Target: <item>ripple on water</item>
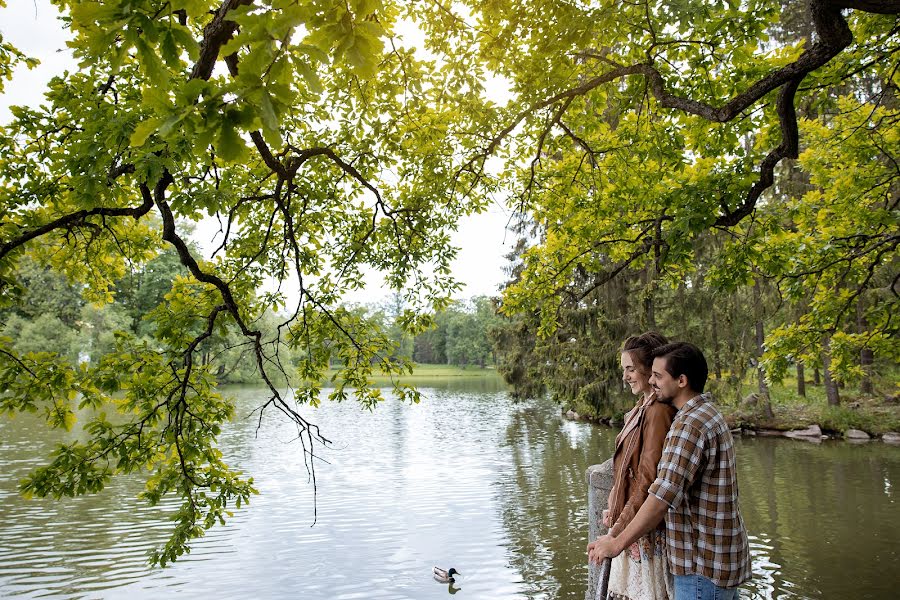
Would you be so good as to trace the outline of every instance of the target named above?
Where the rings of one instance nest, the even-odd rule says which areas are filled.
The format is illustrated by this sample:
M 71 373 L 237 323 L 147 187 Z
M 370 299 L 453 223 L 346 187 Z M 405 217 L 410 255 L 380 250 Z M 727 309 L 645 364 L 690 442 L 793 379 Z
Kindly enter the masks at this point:
M 0 595 L 137 600 L 173 596 L 231 598 L 381 598 L 426 600 L 446 596 L 449 588 L 431 579 L 432 564 L 461 569 L 460 597 L 497 599 L 544 598 L 579 599 L 584 597 L 586 520 L 585 467 L 603 460 L 611 448 L 611 430 L 560 420 L 556 406 L 539 403 L 514 405 L 502 394 L 459 394 L 427 389 L 421 405 L 406 406 L 389 400 L 370 414 L 349 403 L 302 409 L 335 443 L 316 452 L 330 464 L 317 462 L 317 516 L 309 477 L 291 427 L 267 418 L 257 436 L 255 419 L 239 418 L 226 428 L 221 441 L 226 458 L 253 477 L 262 494 L 236 513 L 226 527 L 213 528 L 178 562 L 166 571 L 146 566 L 147 551 L 164 543 L 173 525 L 168 518 L 181 504 L 176 497 L 153 509 L 135 499 L 143 484 L 140 478 L 120 478 L 98 497 L 25 503 L 16 493 L 17 480 L 41 461 L 21 459 L 46 453 L 49 446 L 40 428 L 6 429 L 0 451 Z M 823 599 L 842 596 L 821 591 L 811 579 L 827 579 L 834 562 L 823 568 L 809 548 L 839 546 L 841 519 L 830 516 L 815 539 L 803 535 L 806 528 L 792 526 L 823 496 L 829 500 L 815 506 L 820 512 L 845 499 L 830 477 L 808 487 L 797 487 L 810 473 L 827 472 L 838 460 L 815 463 L 830 448 L 778 447 L 756 442 L 741 443 L 742 504 L 751 518 L 754 579 L 745 598 Z M 842 474 L 847 490 L 858 484 L 854 474 L 875 470 L 880 529 L 868 542 L 888 544 L 900 537 L 890 515 L 891 494 L 885 494 L 884 479 L 900 480 L 899 464 L 882 458 L 871 470 L 866 458 Z M 238 415 L 246 415 L 255 400 L 246 389 L 238 399 Z M 897 558 L 881 553 L 881 570 L 896 573 Z M 871 579 L 860 565 L 857 580 Z

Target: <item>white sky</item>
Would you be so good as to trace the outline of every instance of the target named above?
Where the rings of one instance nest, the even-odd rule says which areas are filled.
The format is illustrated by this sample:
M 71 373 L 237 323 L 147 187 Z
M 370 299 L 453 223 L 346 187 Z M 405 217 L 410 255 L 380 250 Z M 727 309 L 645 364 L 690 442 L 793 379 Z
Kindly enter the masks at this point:
M 0 96 L 0 123 L 8 122 L 11 117 L 9 105 L 36 105 L 42 103 L 45 86 L 49 79 L 67 69 L 74 70 L 77 66 L 65 44 L 68 34 L 57 19 L 58 11 L 46 0 L 7 0 L 7 8 L 0 8 L 0 28 L 4 41 L 11 43 L 28 56 L 39 59 L 42 63 L 32 71 L 20 66 L 14 74 L 13 80 L 4 82 L 5 90 Z M 497 295 L 499 285 L 506 279 L 502 269 L 506 262 L 503 256 L 510 251 L 515 241 L 514 235 L 506 233 L 505 227 L 509 219 L 509 211 L 496 202 L 484 213 L 460 220 L 458 231 L 452 236 L 453 242 L 460 250 L 453 264 L 453 275 L 466 286 L 457 296 L 463 298 L 479 295 Z M 367 290 L 355 293 L 345 299 L 352 302 L 376 302 L 385 297 L 381 279 L 376 273 L 368 279 Z M 210 247 L 208 241 L 197 239 L 202 246 Z

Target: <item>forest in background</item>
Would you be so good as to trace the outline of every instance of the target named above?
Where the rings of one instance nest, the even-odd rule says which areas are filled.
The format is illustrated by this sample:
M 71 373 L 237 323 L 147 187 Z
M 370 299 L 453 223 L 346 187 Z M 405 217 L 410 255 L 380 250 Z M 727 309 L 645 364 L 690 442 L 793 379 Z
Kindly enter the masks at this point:
M 347 305 L 346 309 L 385 330 L 394 347 L 390 355 L 397 360 L 409 359 L 418 365 L 449 365 L 465 369 L 494 368 L 506 380 L 514 397 L 521 399 L 549 394 L 556 402 L 585 416 L 606 420 L 618 418 L 634 401 L 620 383 L 619 351 L 623 339 L 653 326 L 672 339 L 693 341 L 707 353 L 710 369 L 710 389 L 738 422 L 786 428 L 817 420 L 836 433 L 854 425 L 871 432 L 889 431 L 900 426 L 897 362 L 877 355 L 868 348 L 848 357 L 839 377 L 833 376 L 822 355 L 793 359 L 777 379 L 764 373 L 758 358 L 766 351 L 758 334 L 780 326 L 792 314 L 769 285 L 752 286 L 726 293 L 706 287 L 703 279 L 660 290 L 638 302 L 646 275 L 632 271 L 579 307 L 561 312 L 563 326 L 545 339 L 536 334 L 540 315 L 507 317 L 498 311 L 502 299 L 482 296 L 454 301 L 434 317 L 433 326 L 416 335 L 409 335 L 398 323 L 406 306 L 398 293 L 379 302 Z M 0 333 L 18 353 L 55 352 L 73 362 L 95 363 L 116 350 L 119 339 L 129 335 L 152 347 L 157 321 L 145 317 L 162 308 L 176 278 L 188 276 L 174 252 L 165 252 L 128 273 L 115 284 L 113 303 L 96 304 L 85 300 L 81 287 L 29 260 L 21 264 L 22 303 L 0 310 Z M 221 383 L 262 383 L 245 340 L 234 327 L 226 327 L 204 341 L 199 355 Z M 284 383 L 296 383 L 288 369 L 297 368 L 300 351 L 285 344 L 280 349 L 285 368 Z M 274 330 L 283 315 L 264 313 L 258 327 Z M 850 406 L 829 412 L 795 410 L 829 404 Z M 510 284 L 516 279 L 518 246 L 510 256 Z M 828 386 L 834 386 L 837 403 L 829 403 Z M 788 415 L 776 420 L 772 402 Z M 873 405 L 888 408 L 882 416 L 871 410 Z M 864 332 L 864 320 L 849 324 Z M 773 401 L 770 387 L 779 389 Z
M 74 363 L 97 364 L 104 356 L 118 351 L 120 338 L 129 337 L 153 348 L 158 323 L 166 321 L 157 311 L 164 311 L 166 297 L 176 280 L 188 276 L 176 253 L 163 252 L 144 264 L 138 265 L 114 283 L 111 302 L 98 303 L 85 300 L 82 286 L 30 260 L 21 262 L 19 277 L 21 301 L 15 305 L 0 309 L 0 335 L 20 354 L 52 352 Z M 495 310 L 497 300 L 482 296 L 450 302 L 444 310 L 434 316 L 433 326 L 417 335 L 410 335 L 398 324 L 406 305 L 399 293 L 376 302 L 346 304 L 345 309 L 384 330 L 394 346 L 388 357 L 395 360 L 410 359 L 420 364 L 483 368 L 496 364 L 492 335 L 504 320 Z M 199 347 L 200 362 L 209 367 L 221 383 L 263 383 L 248 345 L 235 326 L 220 328 Z M 291 369 L 296 370 L 302 350 L 281 343 L 279 350 L 285 367 L 283 383 L 297 384 Z M 257 325 L 268 333 L 285 317 L 269 311 L 261 316 Z M 333 369 L 340 366 L 338 360 L 329 365 Z

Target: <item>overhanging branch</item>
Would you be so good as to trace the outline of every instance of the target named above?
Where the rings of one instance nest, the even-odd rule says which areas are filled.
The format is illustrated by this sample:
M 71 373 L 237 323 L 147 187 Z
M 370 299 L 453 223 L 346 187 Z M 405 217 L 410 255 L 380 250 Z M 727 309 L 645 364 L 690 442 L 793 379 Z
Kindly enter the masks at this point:
M 882 2 L 844 2 L 825 0 L 810 0 L 809 13 L 814 24 L 817 40 L 793 62 L 772 71 L 726 102 L 719 106 L 671 93 L 663 76 L 652 62 L 629 65 L 620 64 L 607 57 L 605 52 L 585 54 L 611 66 L 610 70 L 579 85 L 532 104 L 517 114 L 508 125 L 491 140 L 480 157 L 485 159 L 527 118 L 536 112 L 561 102 L 570 102 L 572 98 L 585 95 L 602 85 L 633 75 L 642 75 L 647 81 L 650 92 L 662 106 L 698 116 L 711 122 L 724 123 L 733 120 L 769 93 L 780 88 L 777 110 L 782 134 L 782 142 L 766 156 L 760 165 L 758 178 L 735 211 L 729 211 L 726 207 L 713 226 L 734 226 L 753 211 L 761 194 L 774 183 L 774 170 L 783 158 L 794 158 L 798 155 L 799 137 L 794 101 L 799 85 L 808 74 L 826 64 L 842 52 L 853 40 L 847 21 L 841 13 L 842 8 L 882 14 L 897 14 L 900 10 L 900 2 L 893 0 Z M 460 170 L 471 169 L 479 157 L 475 157 Z

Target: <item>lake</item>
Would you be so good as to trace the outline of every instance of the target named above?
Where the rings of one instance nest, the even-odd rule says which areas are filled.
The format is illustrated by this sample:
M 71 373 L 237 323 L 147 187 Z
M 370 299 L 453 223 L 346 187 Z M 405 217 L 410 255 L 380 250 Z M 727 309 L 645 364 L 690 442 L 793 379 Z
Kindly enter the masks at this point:
M 587 502 L 586 467 L 609 458 L 616 430 L 563 419 L 557 406 L 547 400 L 513 404 L 499 379 L 478 379 L 424 388 L 420 405 L 403 404 L 390 398 L 371 413 L 350 402 L 302 410 L 334 444 L 317 450 L 315 511 L 313 490 L 294 429 L 271 412 L 257 433 L 253 411 L 263 391 L 252 388 L 227 388 L 237 401 L 237 419 L 224 430 L 220 444 L 227 460 L 253 477 L 260 492 L 227 523 L 196 542 L 191 553 L 166 569 L 147 567 L 147 551 L 165 541 L 173 504 L 150 508 L 135 499 L 143 484 L 135 477 L 117 479 L 101 495 L 63 500 L 21 499 L 16 483 L 62 438 L 28 414 L 0 421 L 0 596 L 20 598 L 182 598 L 425 599 L 446 597 L 480 599 L 551 598 L 583 600 L 586 584 Z M 742 508 L 750 532 L 755 577 L 742 597 L 761 599 L 896 598 L 900 584 L 900 514 L 896 484 L 900 483 L 900 449 L 875 442 L 859 446 L 835 441 L 818 444 L 786 439 L 739 438 L 737 442 Z M 431 578 L 432 564 L 461 571 L 456 585 L 440 584 Z

